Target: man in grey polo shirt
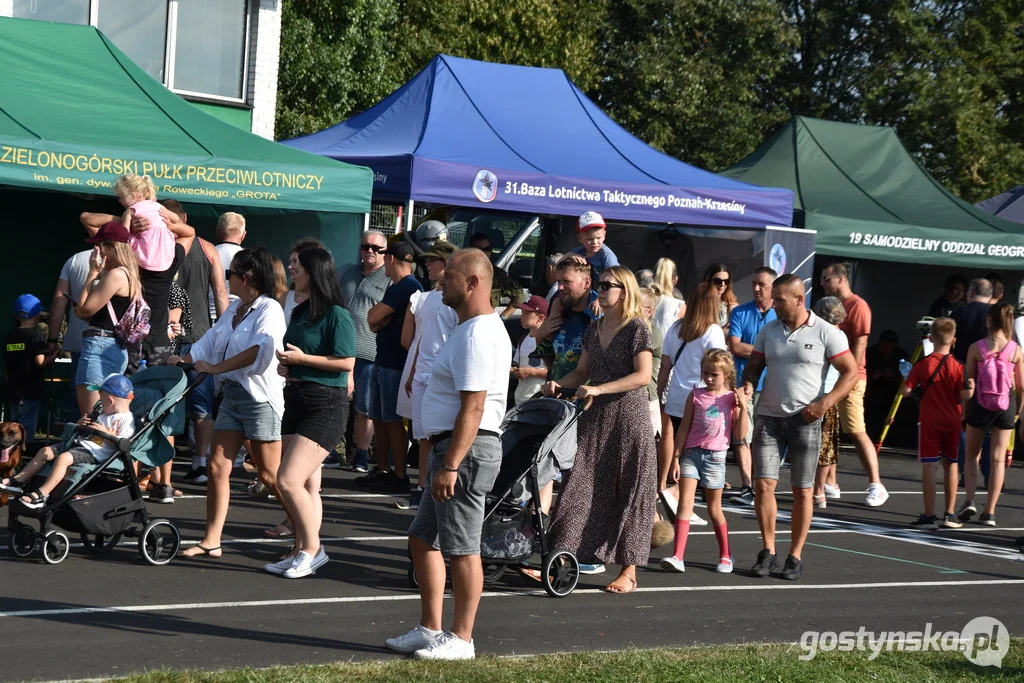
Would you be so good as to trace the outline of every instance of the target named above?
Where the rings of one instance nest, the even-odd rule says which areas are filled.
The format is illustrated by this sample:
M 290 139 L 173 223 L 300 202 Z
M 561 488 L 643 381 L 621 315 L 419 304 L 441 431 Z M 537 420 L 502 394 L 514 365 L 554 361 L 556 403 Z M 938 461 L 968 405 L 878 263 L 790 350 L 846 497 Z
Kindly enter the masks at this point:
M 387 648 L 423 659 L 473 659 L 476 653 L 471 635 L 484 584 L 480 550 L 485 499 L 499 472 L 502 454 L 499 430 L 505 411 L 512 347 L 501 319 L 491 304 L 492 266 L 486 255 L 477 249 L 464 249 L 453 254 L 439 283 L 443 303 L 455 310 L 459 321 L 435 359 L 422 404 L 422 428 L 434 445 L 429 460 L 424 496 L 409 530 L 409 544 L 421 594 L 421 622 L 408 633 L 386 640 Z M 454 613 L 452 631 L 443 631 L 441 627 L 446 573 L 443 555 L 450 557 Z
M 775 496 L 782 453 L 788 453 L 793 499 L 790 552 L 780 577 L 793 581 L 802 575 L 802 550 L 811 524 L 813 479 L 820 449 L 822 416 L 846 396 L 857 382 L 857 364 L 850 352 L 846 336 L 834 326 L 825 323 L 805 307 L 805 287 L 797 275 L 785 274 L 775 280 L 772 289 L 773 306 L 778 319 L 766 324 L 757 335 L 749 361 L 743 373 L 744 390 L 752 392 L 764 369 L 768 368 L 755 418 L 752 446 L 755 489 L 755 507 L 764 546 L 751 570 L 751 576 L 765 577 L 777 566 L 775 539 L 777 505 Z M 841 374 L 831 392 L 824 394 L 823 384 L 831 364 Z
M 381 301 L 391 281 L 385 272 L 383 252 L 386 248 L 386 238 L 382 233 L 372 230 L 362 233 L 358 262 L 343 269 L 340 275 L 340 285 L 345 304 L 352 316 L 356 338 L 356 357 L 353 375 L 354 383 L 355 430 L 354 435 L 356 450 L 352 468 L 358 472 L 368 472 L 369 449 L 373 435 L 373 426 L 369 416 L 369 394 L 370 382 L 376 351 L 376 335 L 370 330 L 367 320 L 367 313 L 375 305 Z

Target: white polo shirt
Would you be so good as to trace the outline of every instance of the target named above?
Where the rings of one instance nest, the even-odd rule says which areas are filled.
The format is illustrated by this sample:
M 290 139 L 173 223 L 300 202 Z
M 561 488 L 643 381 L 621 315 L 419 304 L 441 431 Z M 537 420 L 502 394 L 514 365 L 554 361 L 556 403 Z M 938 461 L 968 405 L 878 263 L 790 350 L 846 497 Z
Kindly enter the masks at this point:
M 809 310 L 809 319 L 800 327 L 792 331 L 780 320 L 771 321 L 762 328 L 755 339 L 753 353 L 764 356 L 768 367 L 758 407 L 758 415 L 777 417 L 788 417 L 798 413 L 824 395 L 824 387 L 831 361 L 850 351 L 846 335 L 836 327 L 826 323 Z

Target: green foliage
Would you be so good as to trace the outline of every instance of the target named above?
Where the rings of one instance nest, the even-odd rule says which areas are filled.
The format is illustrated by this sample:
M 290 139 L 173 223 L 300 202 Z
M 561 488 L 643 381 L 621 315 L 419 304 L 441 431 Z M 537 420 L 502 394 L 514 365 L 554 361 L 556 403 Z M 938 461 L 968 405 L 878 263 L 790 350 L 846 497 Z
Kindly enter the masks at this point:
M 963 198 L 974 202 L 1024 181 L 1024 3 L 1019 0 L 688 0 L 394 0 L 291 0 L 284 2 L 277 128 L 278 139 L 319 131 L 374 105 L 419 71 L 438 53 L 492 61 L 560 68 L 621 125 L 656 148 L 692 164 L 717 171 L 738 161 L 794 114 L 893 127 L 926 169 Z

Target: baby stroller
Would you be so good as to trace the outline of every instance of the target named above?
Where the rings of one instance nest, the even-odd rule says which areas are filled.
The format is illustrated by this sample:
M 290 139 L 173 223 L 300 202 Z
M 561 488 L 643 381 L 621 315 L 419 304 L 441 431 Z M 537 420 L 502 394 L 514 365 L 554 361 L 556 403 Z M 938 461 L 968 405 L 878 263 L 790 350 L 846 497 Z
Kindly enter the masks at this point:
M 541 556 L 541 579 L 546 592 L 553 597 L 565 597 L 575 589 L 579 579 L 579 562 L 569 550 L 549 548 L 544 520 L 539 508 L 540 489 L 553 480 L 558 472 L 572 468 L 577 448 L 575 423 L 582 411 L 569 401 L 552 398 L 534 398 L 508 410 L 502 425 L 502 463 L 494 485 L 486 498 L 481 543 L 481 555 L 485 584 L 491 584 L 498 580 L 509 566 L 523 566 L 538 550 Z M 413 586 L 418 586 L 412 566 L 408 575 Z
M 164 566 L 173 559 L 180 546 L 180 533 L 170 521 L 163 519 L 150 519 L 133 465 L 133 459 L 149 467 L 161 466 L 173 458 L 174 450 L 167 436 L 183 431 L 186 414 L 183 399 L 189 390 L 204 378 L 201 374 L 190 386 L 183 370 L 178 367 L 154 367 L 144 369 L 132 376 L 134 395 L 131 405 L 136 431 L 131 438 L 121 439 L 74 424 L 66 425 L 61 448 L 66 449 L 75 436 L 99 436 L 116 445 L 117 452 L 99 465 L 76 465 L 69 469 L 67 478 L 55 489 L 44 508 L 29 510 L 19 500 L 11 504 L 8 526 L 11 552 L 18 557 L 29 557 L 40 544 L 43 558 L 48 564 L 58 564 L 67 557 L 71 546 L 66 534 L 50 529 L 52 525 L 78 535 L 82 543 L 91 553 L 100 554 L 115 547 L 123 535 L 138 539 L 138 553 L 147 563 Z M 39 532 L 23 520 L 26 516 L 38 520 Z

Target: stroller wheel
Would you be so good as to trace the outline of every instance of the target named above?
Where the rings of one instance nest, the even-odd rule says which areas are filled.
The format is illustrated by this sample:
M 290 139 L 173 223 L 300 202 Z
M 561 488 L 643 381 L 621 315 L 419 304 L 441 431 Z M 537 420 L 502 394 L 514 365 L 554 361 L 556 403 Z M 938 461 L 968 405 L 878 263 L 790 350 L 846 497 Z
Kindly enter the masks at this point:
M 42 554 L 45 562 L 52 565 L 58 564 L 66 558 L 70 549 L 70 543 L 66 535 L 60 532 L 53 531 L 46 534 L 43 541 L 42 548 Z
M 25 558 L 32 554 L 36 547 L 38 539 L 38 535 L 34 529 L 28 525 L 18 522 L 11 530 L 10 541 L 10 549 L 13 555 L 20 558 Z
M 544 558 L 542 570 L 542 581 L 546 592 L 552 597 L 560 598 L 568 596 L 575 588 L 579 580 L 579 563 L 574 554 L 566 550 L 559 549 L 554 551 Z
M 495 564 L 487 565 L 486 563 L 483 567 L 483 578 L 484 584 L 492 584 L 498 581 L 502 576 L 506 570 L 506 566 L 502 564 Z
M 120 540 L 121 534 L 119 533 L 111 537 L 101 535 L 90 535 L 83 532 L 80 535 L 80 541 L 85 548 L 92 553 L 97 554 L 105 553 L 115 547 Z
M 180 546 L 180 535 L 176 527 L 169 520 L 158 519 L 149 522 L 140 534 L 138 544 L 139 554 L 144 560 L 153 565 L 159 566 L 168 564 L 176 555 Z

